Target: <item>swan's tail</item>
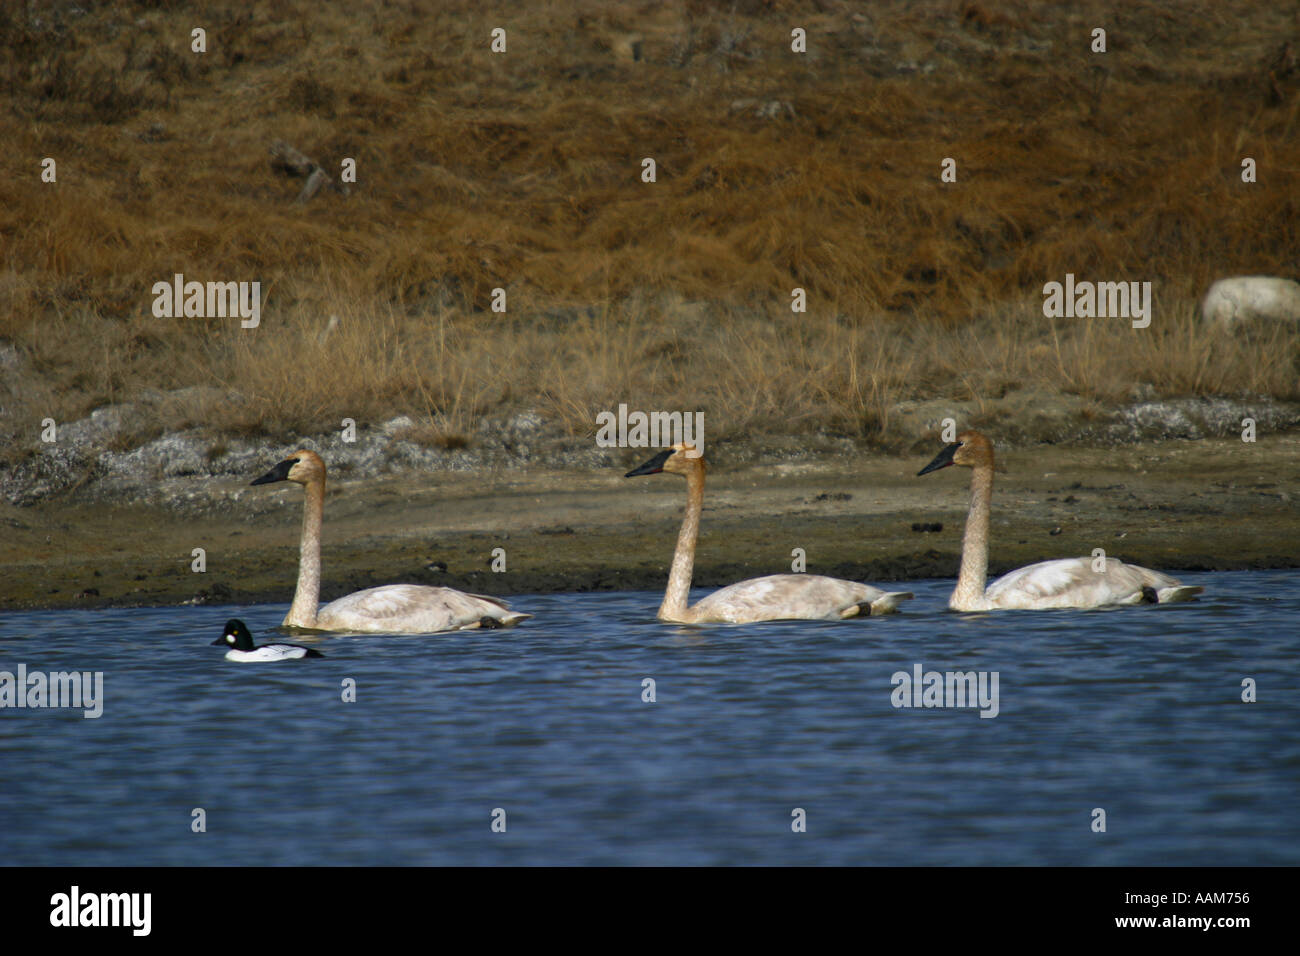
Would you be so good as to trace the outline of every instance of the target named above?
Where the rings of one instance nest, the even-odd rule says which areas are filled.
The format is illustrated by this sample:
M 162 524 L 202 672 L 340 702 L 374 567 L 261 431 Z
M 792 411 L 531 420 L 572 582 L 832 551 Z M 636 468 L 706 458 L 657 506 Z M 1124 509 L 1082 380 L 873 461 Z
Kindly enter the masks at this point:
M 1190 601 L 1197 595 L 1203 593 L 1204 586 L 1183 586 L 1162 587 L 1156 590 L 1159 603 L 1170 603 Z
M 896 612 L 898 603 L 915 597 L 911 592 L 886 592 L 871 602 L 862 602 L 856 606 L 856 615 L 845 615 L 848 616 L 876 616 Z
M 476 621 L 463 625 L 460 630 L 477 629 L 497 629 L 510 627 L 524 620 L 531 619 L 533 615 L 519 612 L 507 611 L 499 615 L 484 615 Z

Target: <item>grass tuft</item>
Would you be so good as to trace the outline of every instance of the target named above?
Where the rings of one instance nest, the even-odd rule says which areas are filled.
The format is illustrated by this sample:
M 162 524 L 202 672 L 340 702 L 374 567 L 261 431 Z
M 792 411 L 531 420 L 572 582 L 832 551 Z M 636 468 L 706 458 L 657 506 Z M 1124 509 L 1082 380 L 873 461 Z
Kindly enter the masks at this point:
M 1113 20 L 1104 4 L 921 2 L 804 5 L 775 0 L 687 0 L 658 4 L 557 0 L 509 12 L 507 56 L 487 52 L 500 15 L 476 3 L 322 5 L 304 0 L 260 3 L 209 30 L 209 54 L 192 54 L 186 4 L 26 4 L 0 10 L 0 75 L 7 81 L 0 161 L 0 345 L 15 347 L 21 361 L 0 393 L 0 433 L 28 436 L 43 416 L 69 421 L 103 404 L 198 387 L 187 402 L 157 405 L 156 429 L 202 424 L 220 433 L 283 436 L 409 414 L 422 441 L 461 448 L 483 417 L 536 407 L 579 435 L 594 434 L 594 413 L 625 402 L 642 409 L 704 409 L 712 435 L 816 431 L 894 443 L 898 402 L 939 398 L 984 403 L 1021 389 L 1082 397 L 1097 407 L 1142 394 L 1300 397 L 1295 328 L 1227 339 L 1199 327 L 1196 298 L 1222 274 L 1300 274 L 1296 164 L 1300 74 L 1284 54 L 1300 41 L 1293 2 L 1228 13 L 1210 0 L 1130 3 L 1104 57 L 1089 51 L 1091 23 Z M 1070 272 L 1082 279 L 1152 281 L 1158 309 L 1151 329 L 1133 331 L 1125 320 L 1045 320 L 1041 286 Z M 236 320 L 154 319 L 151 286 L 179 271 L 189 279 L 262 282 L 262 327 L 243 331 Z M 301 182 L 272 173 L 267 148 L 277 138 L 293 144 L 336 176 L 345 157 L 358 163 L 350 196 L 324 192 L 305 206 L 293 204 Z M 789 52 L 793 22 L 808 29 L 809 53 Z M 39 183 L 39 158 L 58 161 L 58 184 Z M 958 182 L 939 182 L 944 157 L 957 159 Z M 789 311 L 794 288 L 807 290 L 808 312 Z M 1245 156 L 1257 161 L 1259 182 L 1240 181 Z M 640 181 L 643 158 L 656 159 L 658 182 Z M 495 289 L 506 290 L 508 312 L 490 311 Z

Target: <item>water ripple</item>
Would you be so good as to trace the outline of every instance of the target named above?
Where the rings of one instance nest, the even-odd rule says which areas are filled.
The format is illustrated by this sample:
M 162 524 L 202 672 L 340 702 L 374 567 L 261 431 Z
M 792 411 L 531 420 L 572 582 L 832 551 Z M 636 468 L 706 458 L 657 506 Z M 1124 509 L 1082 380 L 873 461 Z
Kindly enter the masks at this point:
M 682 629 L 653 621 L 657 595 L 638 593 L 521 596 L 512 603 L 537 616 L 518 629 L 426 637 L 325 637 L 323 661 L 236 666 L 209 644 L 229 616 L 238 615 L 264 641 L 283 616 L 284 606 L 54 611 L 6 614 L 0 620 L 0 670 L 104 672 L 104 716 L 90 721 L 74 710 L 0 709 L 0 855 L 10 865 L 623 864 L 1291 864 L 1300 863 L 1300 703 L 1295 692 L 1300 573 L 1237 572 L 1189 577 L 1211 593 L 1198 604 L 1108 611 L 955 615 L 942 610 L 951 582 L 909 582 L 917 598 L 898 616 L 849 622 Z M 975 709 L 893 707 L 891 676 L 920 664 L 925 671 L 997 671 L 999 716 L 982 720 Z M 1242 679 L 1257 681 L 1259 702 L 1241 703 Z M 791 832 L 794 808 L 806 811 L 807 833 Z M 191 832 L 193 809 L 206 811 L 207 832 Z M 1093 808 L 1106 811 L 1106 833 L 1091 831 Z M 343 679 L 356 681 L 356 702 L 342 701 Z M 506 812 L 506 833 L 490 828 L 496 807 Z M 644 678 L 655 680 L 655 703 L 642 702 Z

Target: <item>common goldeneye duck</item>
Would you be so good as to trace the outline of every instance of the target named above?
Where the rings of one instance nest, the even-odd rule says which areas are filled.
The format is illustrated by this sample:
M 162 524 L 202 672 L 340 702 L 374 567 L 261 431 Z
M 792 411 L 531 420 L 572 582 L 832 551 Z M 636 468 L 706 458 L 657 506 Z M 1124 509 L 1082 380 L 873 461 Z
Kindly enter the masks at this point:
M 213 646 L 226 646 L 230 648 L 225 655 L 227 660 L 242 662 L 259 662 L 324 657 L 319 651 L 299 645 L 289 644 L 271 644 L 255 646 L 250 632 L 241 620 L 231 619 L 226 625 L 222 636 L 213 642 Z

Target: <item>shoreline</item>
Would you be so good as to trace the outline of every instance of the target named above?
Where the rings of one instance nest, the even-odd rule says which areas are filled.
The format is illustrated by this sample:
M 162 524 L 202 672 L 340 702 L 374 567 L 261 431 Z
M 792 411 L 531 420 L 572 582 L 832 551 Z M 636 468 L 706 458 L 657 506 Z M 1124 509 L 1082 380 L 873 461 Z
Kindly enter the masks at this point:
M 368 479 L 331 478 L 325 509 L 322 602 L 362 588 L 389 583 L 435 584 L 496 595 L 605 590 L 662 590 L 666 581 L 685 498 L 683 482 L 670 474 L 624 480 L 618 467 L 598 470 L 492 469 L 464 474 L 405 472 Z M 1172 572 L 1300 567 L 1300 517 L 1292 497 L 1300 464 L 1300 434 L 1263 435 L 1254 443 L 1216 437 L 1099 448 L 1047 445 L 998 451 L 989 576 L 1039 560 L 1088 554 L 1098 546 L 1114 557 Z M 246 480 L 223 478 L 192 479 L 193 490 L 164 504 L 72 500 L 67 494 L 28 507 L 0 506 L 0 523 L 9 529 L 0 548 L 0 610 L 289 602 L 296 579 L 303 493 L 295 486 L 249 488 Z M 693 584 L 712 588 L 750 577 L 791 571 L 792 549 L 804 548 L 808 572 L 874 583 L 956 577 L 970 478 L 961 468 L 915 477 L 930 455 L 884 456 L 860 452 L 791 462 L 711 462 Z M 204 548 L 205 573 L 191 570 L 194 548 Z M 495 548 L 505 549 L 505 572 L 491 571 Z M 940 531 L 913 531 L 912 524 L 943 525 Z

